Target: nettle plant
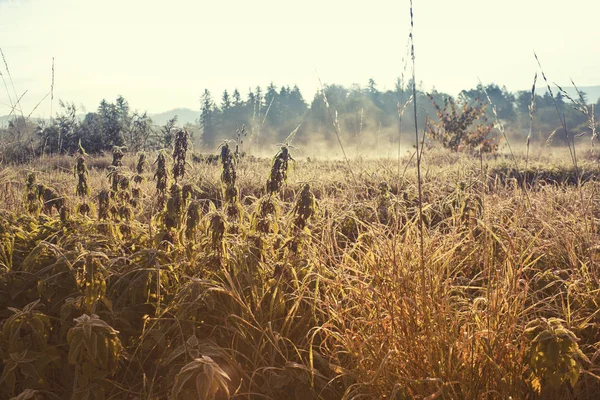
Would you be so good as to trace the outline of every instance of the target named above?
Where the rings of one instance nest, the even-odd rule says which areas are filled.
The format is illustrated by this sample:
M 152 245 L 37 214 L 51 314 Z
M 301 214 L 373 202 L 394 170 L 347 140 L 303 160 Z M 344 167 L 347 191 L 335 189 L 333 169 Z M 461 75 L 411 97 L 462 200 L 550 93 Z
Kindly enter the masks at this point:
M 175 378 L 171 394 L 172 400 L 215 399 L 218 393 L 222 393 L 224 396 L 229 397 L 229 390 L 228 385 L 231 380 L 227 373 L 210 357 L 202 355 L 183 366 Z
M 279 151 L 275 156 L 272 165 L 269 177 L 266 184 L 266 189 L 268 194 L 278 193 L 283 187 L 287 180 L 287 176 L 289 171 L 289 162 L 294 160 L 289 151 L 289 146 L 285 145 L 282 145 Z
M 589 364 L 590 360 L 582 352 L 578 345 L 579 340 L 572 331 L 564 327 L 564 320 L 556 318 L 539 318 L 530 322 L 526 327 L 524 334 L 529 341 L 528 362 L 531 371 L 529 379 L 532 387 L 537 393 L 554 392 L 567 385 L 571 388 L 575 386 L 579 378 L 582 361 Z
M 138 160 L 136 164 L 136 174 L 134 178 L 134 182 L 137 184 L 143 183 L 144 179 L 142 175 L 147 166 L 147 161 L 146 156 L 144 153 L 140 153 L 138 157 Z
M 303 187 L 301 191 L 297 196 L 293 207 L 291 211 L 292 223 L 292 227 L 287 242 L 288 247 L 293 253 L 298 254 L 302 251 L 302 246 L 308 245 L 310 241 L 310 231 L 308 227 L 308 223 L 316 211 L 316 201 L 314 196 L 310 190 L 310 186 L 307 182 Z
M 477 150 L 483 153 L 493 153 L 497 151 L 498 147 L 498 139 L 492 136 L 493 124 L 487 122 L 486 111 L 487 105 L 480 103 L 478 98 L 473 105 L 466 102 L 457 102 L 450 97 L 445 97 L 443 107 L 440 107 L 431 94 L 428 95 L 436 111 L 439 121 L 435 121 L 429 120 L 427 124 L 428 134 L 445 148 L 455 151 L 459 151 L 468 150 L 473 151 Z
M 122 160 L 124 156 L 124 152 L 123 151 L 124 147 L 114 146 L 112 152 L 113 157 L 111 166 L 116 167 L 120 167 L 124 164 L 122 164 Z
M 168 171 L 166 165 L 166 158 L 165 154 L 162 150 L 158 155 L 155 162 L 156 166 L 156 171 L 154 175 L 154 179 L 156 180 L 156 189 L 158 197 L 158 201 L 159 209 L 163 207 L 166 200 L 166 194 L 168 183 Z
M 28 212 L 34 215 L 39 215 L 41 207 L 40 199 L 40 195 L 38 189 L 37 179 L 34 172 L 30 172 L 27 177 L 26 184 L 26 200 L 27 208 Z
M 185 173 L 186 163 L 186 158 L 189 142 L 189 136 L 188 132 L 184 129 L 179 129 L 175 136 L 175 141 L 173 153 L 173 176 L 176 181 L 184 177 Z
M 48 385 L 47 374 L 50 364 L 57 359 L 54 349 L 47 345 L 51 334 L 51 323 L 49 317 L 36 309 L 40 301 L 37 300 L 21 309 L 9 307 L 12 315 L 5 320 L 0 331 L 0 354 L 2 358 L 3 370 L 0 382 L 0 396 L 8 396 L 3 398 L 9 398 L 25 388 L 32 388 L 41 389 Z
M 78 181 L 75 192 L 77 196 L 81 197 L 83 199 L 83 203 L 78 207 L 78 212 L 82 215 L 89 215 L 91 211 L 91 207 L 86 200 L 89 198 L 91 191 L 88 182 L 89 173 L 86 165 L 83 151 L 77 158 L 76 163 L 74 170 L 75 175 Z
M 146 159 L 146 154 L 140 153 L 138 160 L 135 166 L 135 175 L 133 178 L 133 182 L 135 183 L 135 187 L 131 191 L 132 197 L 133 195 L 134 205 L 137 206 L 141 203 L 142 193 L 142 189 L 140 186 L 144 181 L 144 177 L 143 175 L 147 165 L 148 165 L 148 161 Z
M 143 174 L 145 170 L 147 165 L 147 161 L 145 153 L 139 153 L 138 160 L 136 164 L 136 173 L 133 179 L 135 185 L 132 189 L 132 194 L 134 206 L 137 206 L 141 204 L 142 190 L 140 186 L 144 179 Z
M 236 180 L 235 157 L 230 148 L 228 143 L 226 142 L 222 144 L 220 151 L 222 167 L 221 181 L 223 188 L 223 196 L 225 213 L 229 220 L 234 223 L 230 226 L 233 230 L 237 230 L 237 225 L 240 223 L 242 215 L 242 208 L 239 202 L 239 190 L 236 185 Z
M 68 331 L 67 340 L 69 347 L 68 359 L 70 364 L 75 366 L 75 378 L 73 386 L 73 397 L 77 395 L 81 398 L 89 398 L 104 399 L 104 380 L 115 373 L 122 355 L 122 344 L 118 337 L 118 332 L 94 314 L 85 314 L 75 319 L 75 326 Z

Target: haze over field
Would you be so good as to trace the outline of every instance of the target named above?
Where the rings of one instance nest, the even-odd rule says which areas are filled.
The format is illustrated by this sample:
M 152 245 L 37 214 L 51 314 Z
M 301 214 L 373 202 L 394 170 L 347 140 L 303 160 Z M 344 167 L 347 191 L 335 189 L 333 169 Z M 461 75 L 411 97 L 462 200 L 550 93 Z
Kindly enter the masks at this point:
M 216 94 L 238 87 L 244 96 L 249 87 L 266 86 L 272 81 L 278 85 L 297 84 L 308 100 L 318 88 L 318 76 L 325 83 L 334 83 L 349 86 L 356 81 L 364 85 L 372 77 L 382 89 L 392 89 L 395 80 L 403 71 L 409 25 L 406 1 L 373 1 L 366 5 L 335 1 L 324 2 L 309 0 L 290 7 L 274 0 L 215 2 L 102 1 L 84 2 L 73 0 L 0 0 L 0 45 L 7 59 L 17 94 L 27 91 L 21 103 L 27 114 L 50 90 L 52 57 L 56 65 L 55 98 L 74 102 L 93 112 L 101 99 L 115 99 L 120 93 L 137 109 L 158 113 L 180 107 L 198 110 L 200 96 L 205 88 Z M 417 79 L 427 91 L 435 86 L 439 90 L 453 94 L 476 85 L 478 76 L 484 83 L 495 82 L 513 91 L 528 89 L 537 66 L 531 52 L 537 50 L 549 78 L 568 87 L 570 76 L 581 87 L 600 83 L 600 53 L 592 50 L 590 43 L 599 43 L 600 33 L 596 28 L 600 6 L 594 2 L 519 1 L 513 0 L 495 3 L 474 1 L 446 2 L 429 0 L 415 3 L 415 30 Z M 3 89 L 0 93 L 0 116 L 10 113 L 10 100 Z M 50 105 L 47 98 L 35 113 L 42 117 L 49 117 Z

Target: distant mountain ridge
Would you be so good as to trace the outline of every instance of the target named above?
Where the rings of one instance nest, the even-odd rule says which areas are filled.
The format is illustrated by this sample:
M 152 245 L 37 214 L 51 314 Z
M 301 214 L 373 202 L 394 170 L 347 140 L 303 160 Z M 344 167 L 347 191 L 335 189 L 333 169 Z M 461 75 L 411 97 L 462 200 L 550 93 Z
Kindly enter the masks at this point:
M 9 122 L 10 121 L 15 117 L 14 114 L 12 115 L 6 115 L 0 116 L 0 128 L 7 127 Z M 41 119 L 36 117 L 30 117 L 30 120 L 33 121 L 41 121 Z
M 0 116 L 0 127 L 6 126 L 7 125 L 10 118 L 10 116 L 6 115 L 4 116 Z
M 169 120 L 175 116 L 177 116 L 177 121 L 178 125 L 184 125 L 188 123 L 192 124 L 196 123 L 200 115 L 200 111 L 196 111 L 188 108 L 179 108 L 171 110 L 165 112 L 153 114 L 148 114 L 151 118 L 153 123 L 157 125 L 164 125 Z
M 155 125 L 164 125 L 169 120 L 175 116 L 177 116 L 177 121 L 178 125 L 192 124 L 196 123 L 200 116 L 200 112 L 187 108 L 179 108 L 159 113 L 148 113 L 148 115 L 152 120 Z M 5 115 L 0 117 L 0 127 L 6 127 L 10 120 L 14 118 L 14 115 Z M 77 116 L 80 120 L 84 119 L 86 114 L 78 114 Z M 32 118 L 32 120 L 38 120 L 38 118 Z

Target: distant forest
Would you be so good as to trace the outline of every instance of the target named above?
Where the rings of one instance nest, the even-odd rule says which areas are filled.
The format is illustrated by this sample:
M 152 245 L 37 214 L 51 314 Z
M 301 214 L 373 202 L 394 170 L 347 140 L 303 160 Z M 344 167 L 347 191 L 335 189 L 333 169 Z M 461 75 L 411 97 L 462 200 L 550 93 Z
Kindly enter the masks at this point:
M 336 130 L 344 143 L 359 149 L 376 149 L 376 143 L 394 144 L 403 139 L 408 144 L 410 134 L 414 135 L 414 110 L 408 106 L 400 119 L 399 112 L 407 106 L 413 92 L 412 81 L 404 85 L 399 78 L 393 90 L 380 91 L 372 78 L 365 86 L 325 85 L 308 103 L 297 86 L 277 86 L 272 83 L 264 89 L 259 86 L 243 94 L 238 89 L 226 90 L 216 97 L 206 89 L 201 95 L 197 123 L 187 125 L 198 151 L 213 152 L 223 140 L 240 139 L 249 151 L 282 142 L 295 130 L 294 143 L 299 146 L 337 146 Z M 49 121 L 31 121 L 19 116 L 12 117 L 7 127 L 0 129 L 0 151 L 3 161 L 21 161 L 44 154 L 72 153 L 78 150 L 79 142 L 88 153 L 99 153 L 111 150 L 115 146 L 124 146 L 129 151 L 151 150 L 170 147 L 179 122 L 175 117 L 163 125 L 155 125 L 147 114 L 133 111 L 126 99 L 120 97 L 114 102 L 102 101 L 95 112 L 88 113 L 82 118 L 74 104 L 61 102 L 56 117 Z M 454 100 L 458 104 L 488 104 L 488 96 L 493 106 L 488 105 L 486 111 L 488 121 L 500 120 L 511 140 L 525 140 L 530 128 L 531 91 L 509 92 L 495 83 L 461 92 Z M 560 132 L 562 125 L 558 115 L 562 115 L 570 133 L 579 134 L 589 130 L 589 119 L 580 108 L 588 103 L 585 94 L 572 100 L 555 88 L 552 94 L 536 95 L 531 141 L 545 143 L 552 132 Z M 429 94 L 419 89 L 417 93 L 417 123 L 422 130 L 426 116 L 436 121 L 437 117 L 433 103 L 442 104 L 450 95 L 433 90 Z M 553 145 L 564 144 L 565 134 L 554 134 Z M 600 99 L 593 107 L 596 121 L 600 120 Z

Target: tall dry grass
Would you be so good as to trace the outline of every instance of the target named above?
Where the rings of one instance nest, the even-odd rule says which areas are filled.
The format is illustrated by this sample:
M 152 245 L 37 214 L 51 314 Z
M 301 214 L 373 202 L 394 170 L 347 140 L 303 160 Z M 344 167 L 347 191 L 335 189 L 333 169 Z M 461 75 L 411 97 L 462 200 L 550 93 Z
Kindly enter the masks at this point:
M 78 177 L 58 167 L 69 158 L 5 170 L 1 174 L 5 200 L 0 215 L 0 355 L 3 361 L 0 389 L 5 399 L 31 392 L 49 398 L 197 398 L 347 399 L 368 398 L 595 398 L 598 388 L 598 243 L 597 165 L 583 160 L 579 167 L 590 172 L 580 179 L 566 159 L 549 168 L 533 158 L 526 171 L 514 172 L 512 159 L 474 159 L 464 155 L 426 151 L 420 202 L 417 170 L 411 166 L 398 182 L 395 161 L 355 161 L 356 181 L 347 172 L 347 162 L 297 162 L 281 188 L 267 196 L 264 185 L 273 166 L 267 161 L 242 159 L 226 165 L 235 170 L 240 218 L 229 219 L 221 165 L 190 164 L 178 183 L 190 193 L 175 199 L 171 190 L 166 202 L 184 201 L 175 214 L 159 208 L 152 169 L 135 169 L 137 156 L 125 156 L 120 172 L 124 177 L 143 176 L 135 182 L 142 195 L 128 217 L 122 216 L 127 186 L 112 194 L 103 160 L 86 158 L 91 199 L 74 195 Z M 38 217 L 27 212 L 27 171 L 35 170 L 37 182 L 62 195 L 71 211 L 107 192 L 108 218 L 42 211 Z M 585 211 L 595 222 L 591 233 L 582 222 Z M 90 328 L 95 345 L 76 335 Z M 176 220 L 165 237 L 164 216 Z M 530 202 L 520 201 L 526 185 Z M 92 356 L 107 353 L 106 363 Z M 422 236 L 419 225 L 419 205 L 422 209 Z

